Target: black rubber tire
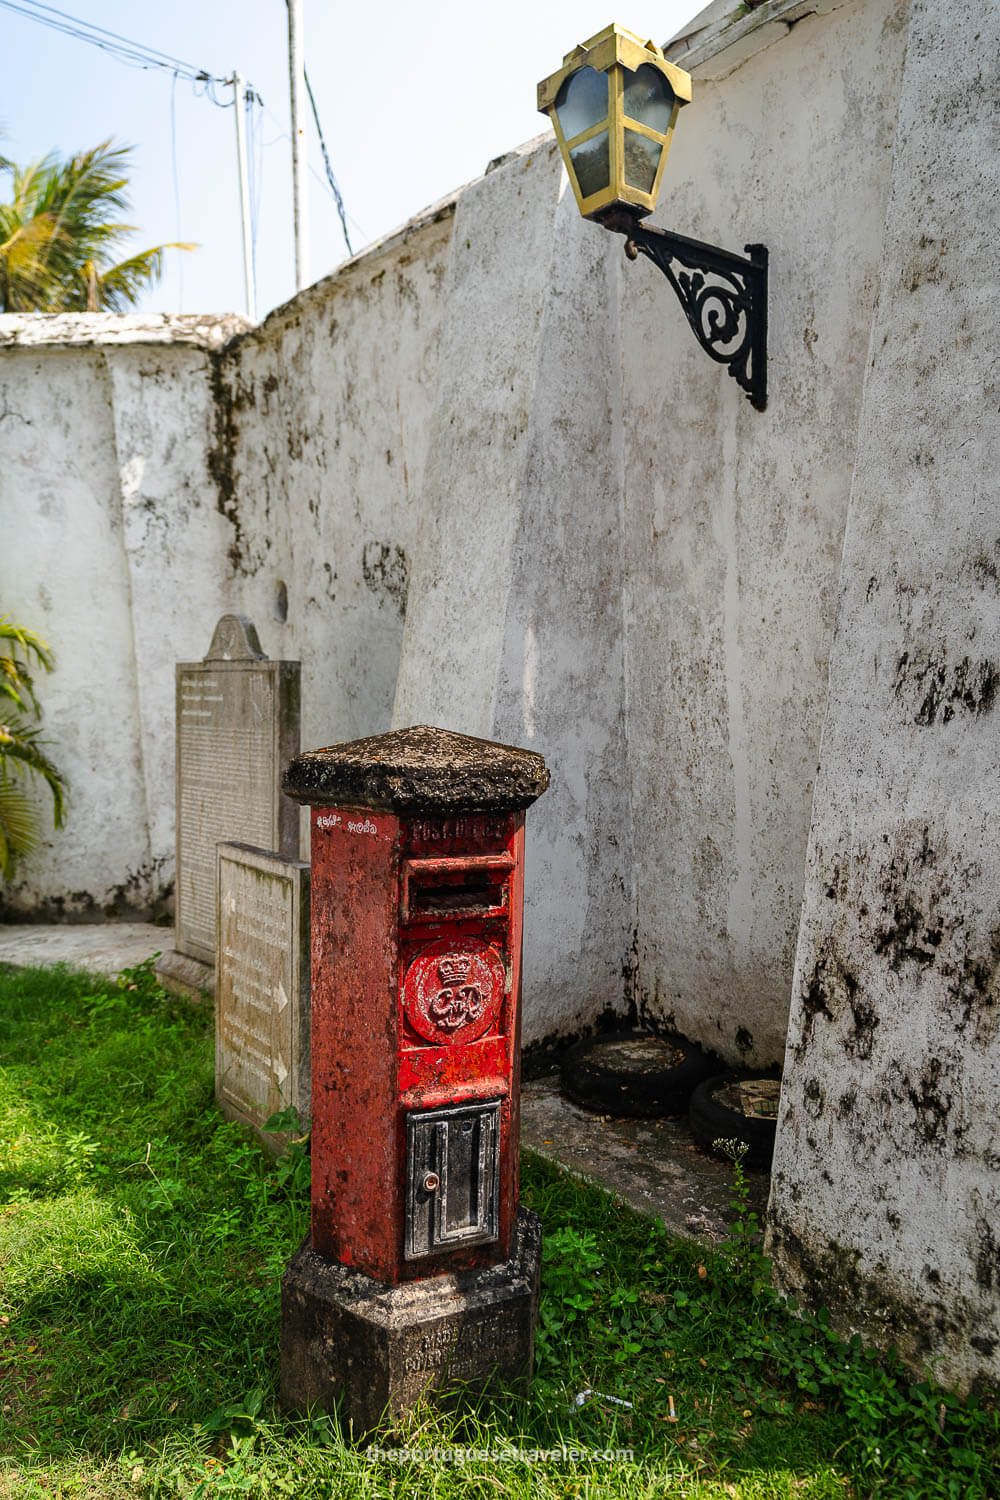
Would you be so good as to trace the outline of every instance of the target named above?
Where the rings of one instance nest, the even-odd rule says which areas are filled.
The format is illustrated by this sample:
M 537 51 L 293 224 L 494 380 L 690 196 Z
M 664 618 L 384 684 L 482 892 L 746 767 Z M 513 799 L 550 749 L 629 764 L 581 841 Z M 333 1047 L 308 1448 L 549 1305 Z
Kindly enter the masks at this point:
M 603 1034 L 579 1043 L 566 1054 L 560 1067 L 561 1089 L 564 1096 L 582 1108 L 607 1115 L 646 1118 L 683 1115 L 687 1109 L 693 1089 L 710 1070 L 710 1061 L 697 1045 L 677 1036 L 656 1037 L 649 1033 L 629 1030 Z M 610 1045 L 624 1042 L 664 1043 L 682 1053 L 682 1061 L 664 1068 L 652 1067 L 640 1072 L 616 1066 L 613 1058 L 606 1055 Z
M 690 1129 L 697 1144 L 715 1156 L 724 1154 L 714 1150 L 713 1142 L 718 1139 L 744 1141 L 749 1148 L 742 1159 L 742 1165 L 757 1168 L 769 1168 L 773 1157 L 776 1122 L 774 1118 L 750 1116 L 723 1103 L 717 1096 L 720 1089 L 736 1081 L 732 1075 L 719 1075 L 706 1079 L 698 1085 L 691 1096 L 689 1114 Z

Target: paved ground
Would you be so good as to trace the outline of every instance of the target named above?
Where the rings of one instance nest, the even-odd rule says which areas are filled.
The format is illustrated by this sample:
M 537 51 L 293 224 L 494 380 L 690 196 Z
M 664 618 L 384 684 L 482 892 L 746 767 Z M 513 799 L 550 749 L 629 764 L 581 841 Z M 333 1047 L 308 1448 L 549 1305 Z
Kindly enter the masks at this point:
M 122 968 L 131 967 L 172 944 L 172 928 L 142 923 L 108 923 L 88 925 L 0 925 L 0 962 L 22 967 L 62 962 L 94 972 L 117 974 Z
M 581 1109 L 561 1098 L 556 1075 L 526 1082 L 522 1095 L 522 1143 L 621 1196 L 630 1206 L 661 1218 L 672 1233 L 709 1242 L 722 1238 L 731 1217 L 729 1203 L 731 1167 L 696 1148 L 683 1121 L 615 1119 Z M 21 966 L 62 962 L 97 972 L 117 973 L 172 945 L 172 929 L 139 923 L 112 923 L 96 925 L 0 925 L 0 962 Z M 766 1206 L 769 1178 L 764 1172 L 747 1172 L 753 1208 L 761 1217 Z
M 730 1164 L 709 1155 L 694 1144 L 684 1120 L 637 1120 L 603 1116 L 577 1107 L 560 1096 L 556 1074 L 525 1083 L 522 1090 L 521 1143 L 615 1193 L 637 1210 L 658 1216 L 673 1234 L 712 1243 L 722 1239 L 732 1218 L 730 1199 L 732 1172 Z M 769 1186 L 769 1173 L 747 1170 L 752 1208 L 763 1221 Z

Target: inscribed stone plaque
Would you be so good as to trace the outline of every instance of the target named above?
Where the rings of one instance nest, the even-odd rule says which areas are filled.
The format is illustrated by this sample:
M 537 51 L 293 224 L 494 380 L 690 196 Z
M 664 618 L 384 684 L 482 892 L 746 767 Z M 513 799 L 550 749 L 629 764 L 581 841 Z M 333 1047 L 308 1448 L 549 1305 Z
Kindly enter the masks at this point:
M 175 944 L 177 951 L 211 965 L 215 959 L 216 844 L 231 840 L 293 857 L 298 854 L 298 808 L 279 791 L 282 769 L 298 753 L 300 730 L 300 663 L 293 661 L 271 661 L 263 655 L 255 628 L 247 617 L 227 614 L 219 620 L 209 652 L 202 663 L 179 663 L 176 668 L 177 852 Z
M 294 1104 L 303 1120 L 310 1116 L 310 879 L 309 864 L 238 844 L 226 843 L 218 845 L 218 946 L 216 958 L 216 1098 L 224 1114 L 259 1129 L 270 1115 Z

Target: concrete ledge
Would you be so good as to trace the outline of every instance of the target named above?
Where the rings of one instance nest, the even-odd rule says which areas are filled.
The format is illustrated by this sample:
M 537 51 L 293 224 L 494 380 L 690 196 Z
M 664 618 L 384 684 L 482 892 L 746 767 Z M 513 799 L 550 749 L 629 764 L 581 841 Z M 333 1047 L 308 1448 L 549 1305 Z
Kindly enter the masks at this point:
M 743 62 L 786 36 L 796 22 L 812 14 L 826 14 L 855 0 L 766 0 L 746 12 L 736 0 L 707 7 L 665 45 L 665 56 L 700 80 L 714 80 L 727 76 Z
M 234 337 L 253 328 L 254 324 L 237 314 L 208 315 L 79 313 L 18 313 L 0 315 L 0 349 L 61 346 L 84 347 L 103 346 L 185 344 L 208 350 L 220 349 Z
M 521 1099 L 521 1146 L 620 1198 L 636 1211 L 657 1217 L 671 1235 L 715 1246 L 726 1238 L 732 1218 L 731 1198 L 733 1177 L 731 1164 L 698 1148 L 685 1119 L 626 1119 L 583 1110 L 561 1096 L 557 1074 L 525 1082 Z M 752 1209 L 764 1223 L 770 1180 L 768 1171 L 761 1169 L 746 1172 Z
M 213 967 L 197 959 L 171 948 L 161 954 L 155 966 L 155 971 L 160 982 L 168 992 L 197 1003 L 213 999 L 215 991 L 215 975 Z

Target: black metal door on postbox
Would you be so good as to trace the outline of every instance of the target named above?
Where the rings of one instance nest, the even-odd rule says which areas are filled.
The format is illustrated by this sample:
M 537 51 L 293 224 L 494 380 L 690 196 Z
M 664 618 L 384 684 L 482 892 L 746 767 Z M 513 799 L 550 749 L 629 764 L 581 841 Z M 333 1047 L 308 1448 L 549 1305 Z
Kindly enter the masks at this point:
M 407 1159 L 405 1257 L 409 1261 L 461 1246 L 490 1242 L 498 1237 L 499 1179 L 500 1099 L 407 1113 Z

